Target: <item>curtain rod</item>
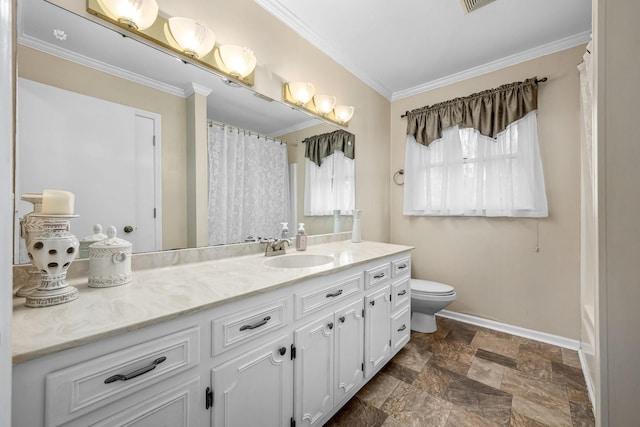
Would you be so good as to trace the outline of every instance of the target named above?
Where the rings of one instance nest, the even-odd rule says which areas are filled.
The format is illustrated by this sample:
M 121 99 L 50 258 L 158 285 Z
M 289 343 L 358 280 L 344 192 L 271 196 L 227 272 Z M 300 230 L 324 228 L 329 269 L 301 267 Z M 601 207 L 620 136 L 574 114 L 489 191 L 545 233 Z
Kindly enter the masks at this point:
M 543 77 L 545 78 L 537 79 L 534 81 L 537 83 L 543 83 L 547 81 L 548 79 L 547 77 Z M 411 112 L 407 111 L 399 117 L 404 118 Z
M 266 140 L 266 141 L 271 140 L 275 142 L 279 142 L 280 144 L 287 145 L 285 141 L 257 133 L 249 130 L 241 129 L 231 125 L 209 119 L 207 120 L 209 128 L 214 125 L 221 128 L 235 129 L 239 133 L 241 132 L 245 134 L 252 135 L 256 136 L 258 139 L 262 138 Z

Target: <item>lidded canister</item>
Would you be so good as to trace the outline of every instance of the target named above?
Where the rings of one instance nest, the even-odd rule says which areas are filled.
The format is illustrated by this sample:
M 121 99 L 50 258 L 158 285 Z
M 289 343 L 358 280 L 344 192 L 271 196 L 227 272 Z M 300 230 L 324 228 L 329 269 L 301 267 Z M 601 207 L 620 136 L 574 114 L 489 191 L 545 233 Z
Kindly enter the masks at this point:
M 79 253 L 78 258 L 89 258 L 89 247 L 93 244 L 104 240 L 108 238 L 108 236 L 102 232 L 102 226 L 99 224 L 95 224 L 93 227 L 94 234 L 87 236 L 83 238 L 79 241 L 80 245 Z
M 131 282 L 132 278 L 131 266 L 132 244 L 126 240 L 116 237 L 116 227 L 110 226 L 107 230 L 107 238 L 89 246 L 89 278 L 88 283 L 90 287 L 109 287 L 122 285 Z

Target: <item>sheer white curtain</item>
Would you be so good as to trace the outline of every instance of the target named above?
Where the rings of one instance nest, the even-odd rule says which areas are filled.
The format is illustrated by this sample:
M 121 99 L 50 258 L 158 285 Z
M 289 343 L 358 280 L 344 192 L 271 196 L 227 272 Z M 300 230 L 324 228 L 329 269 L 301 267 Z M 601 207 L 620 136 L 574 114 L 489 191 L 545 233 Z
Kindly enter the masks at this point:
M 456 126 L 444 130 L 442 138 L 432 142 L 429 146 L 417 143 L 413 136 L 408 136 L 406 146 L 404 195 L 404 215 L 453 216 L 457 215 L 523 217 L 543 217 L 548 216 L 543 173 L 538 144 L 536 111 L 532 111 L 523 118 L 511 124 L 494 139 L 480 134 L 477 130 L 470 128 L 460 129 Z
M 322 160 L 321 167 L 306 157 L 305 170 L 304 215 L 333 215 L 333 211 L 339 209 L 346 215 L 355 208 L 355 161 L 345 156 L 342 151 L 337 151 Z
M 278 237 L 280 233 L 280 222 L 288 222 L 289 206 L 289 185 L 288 164 L 286 144 L 248 134 L 233 128 L 223 128 L 215 125 L 209 127 L 208 140 L 209 172 L 209 244 L 213 245 L 242 242 L 248 237 Z

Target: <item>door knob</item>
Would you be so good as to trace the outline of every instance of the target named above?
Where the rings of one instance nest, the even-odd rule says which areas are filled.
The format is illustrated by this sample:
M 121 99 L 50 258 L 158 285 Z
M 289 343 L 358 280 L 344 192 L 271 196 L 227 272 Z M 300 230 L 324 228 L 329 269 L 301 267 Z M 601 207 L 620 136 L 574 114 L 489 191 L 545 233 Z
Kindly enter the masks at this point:
M 126 226 L 125 226 L 123 230 L 124 230 L 125 233 L 129 233 L 133 232 L 134 228 L 132 226 L 128 225 Z

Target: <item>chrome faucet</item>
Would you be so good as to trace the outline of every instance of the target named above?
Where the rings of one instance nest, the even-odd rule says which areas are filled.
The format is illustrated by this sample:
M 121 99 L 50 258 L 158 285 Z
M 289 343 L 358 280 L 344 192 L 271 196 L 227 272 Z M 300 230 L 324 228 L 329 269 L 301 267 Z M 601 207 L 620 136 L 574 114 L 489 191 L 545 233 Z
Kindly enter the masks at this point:
M 291 239 L 273 239 L 266 242 L 265 256 L 269 256 L 282 255 L 286 253 L 285 244 L 291 246 Z

